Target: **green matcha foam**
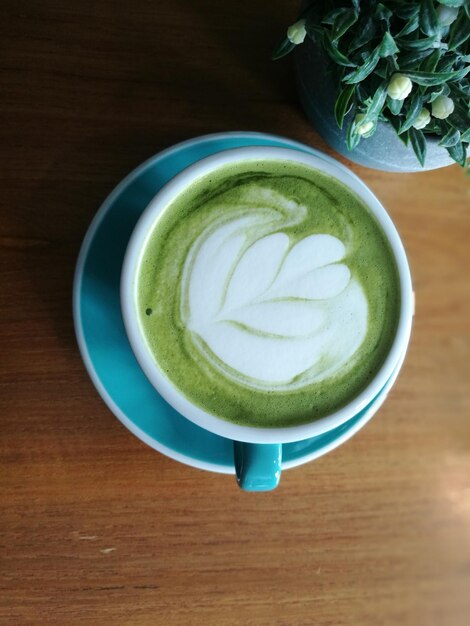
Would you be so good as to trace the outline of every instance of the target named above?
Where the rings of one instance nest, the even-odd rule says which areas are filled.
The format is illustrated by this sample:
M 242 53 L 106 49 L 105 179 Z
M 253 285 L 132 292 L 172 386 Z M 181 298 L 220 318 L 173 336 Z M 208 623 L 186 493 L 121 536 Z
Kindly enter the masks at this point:
M 299 163 L 269 160 L 261 162 L 248 161 L 222 167 L 192 184 L 169 205 L 160 216 L 147 243 L 138 273 L 138 305 L 140 322 L 153 357 L 170 380 L 190 401 L 218 417 L 243 425 L 267 427 L 292 426 L 325 416 L 344 406 L 367 386 L 382 364 L 393 342 L 399 313 L 399 280 L 394 258 L 381 227 L 361 201 L 339 181 Z

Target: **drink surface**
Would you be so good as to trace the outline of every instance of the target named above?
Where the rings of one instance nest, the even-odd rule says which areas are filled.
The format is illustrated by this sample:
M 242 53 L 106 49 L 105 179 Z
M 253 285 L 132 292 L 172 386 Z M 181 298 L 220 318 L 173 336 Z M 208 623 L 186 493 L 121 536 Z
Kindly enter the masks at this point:
M 399 313 L 399 279 L 392 251 L 379 224 L 359 198 L 338 180 L 302 164 L 276 160 L 240 162 L 222 167 L 194 182 L 162 211 L 146 241 L 137 275 L 137 303 L 140 325 L 153 358 L 175 387 L 196 405 L 221 418 L 244 426 L 279 427 L 301 424 L 329 415 L 349 402 L 365 388 L 383 364 L 395 336 Z

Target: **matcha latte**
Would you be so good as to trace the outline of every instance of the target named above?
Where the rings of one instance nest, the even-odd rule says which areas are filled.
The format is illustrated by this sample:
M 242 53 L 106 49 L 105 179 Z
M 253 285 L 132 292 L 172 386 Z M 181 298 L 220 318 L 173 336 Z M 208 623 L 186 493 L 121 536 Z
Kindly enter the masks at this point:
M 249 160 L 223 165 L 197 179 L 173 199 L 158 216 L 146 238 L 136 275 L 137 313 L 142 334 L 155 362 L 177 390 L 196 406 L 213 415 L 238 425 L 268 428 L 296 426 L 328 416 L 348 404 L 369 385 L 385 361 L 395 338 L 400 311 L 400 283 L 394 256 L 380 225 L 364 203 L 340 181 L 299 162 L 270 159 Z

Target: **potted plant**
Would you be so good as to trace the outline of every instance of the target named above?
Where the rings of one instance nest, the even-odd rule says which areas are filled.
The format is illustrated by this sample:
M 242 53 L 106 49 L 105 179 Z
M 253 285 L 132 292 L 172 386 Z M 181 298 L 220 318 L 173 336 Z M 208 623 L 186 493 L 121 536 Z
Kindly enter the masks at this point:
M 470 5 L 468 0 L 383 0 L 340 0 L 335 2 L 306 2 L 297 21 L 289 29 L 272 56 L 277 60 L 296 48 L 296 65 L 300 100 L 310 120 L 327 142 L 340 153 L 361 164 L 378 169 L 393 171 L 411 171 L 441 167 L 455 162 L 467 166 L 467 151 L 470 138 L 470 44 Z

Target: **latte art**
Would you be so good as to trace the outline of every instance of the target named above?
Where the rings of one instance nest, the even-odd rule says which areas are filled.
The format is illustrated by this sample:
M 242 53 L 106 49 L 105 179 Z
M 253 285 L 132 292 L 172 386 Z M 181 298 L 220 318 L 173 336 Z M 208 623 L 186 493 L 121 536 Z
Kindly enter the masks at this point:
M 148 233 L 137 274 L 136 301 L 142 335 L 156 365 L 171 384 L 192 403 L 221 418 L 242 425 L 266 427 L 291 426 L 327 416 L 348 403 L 366 387 L 382 365 L 395 336 L 400 306 L 398 272 L 387 239 L 366 206 L 344 184 L 304 164 L 276 160 L 248 161 L 223 166 L 196 180 L 165 207 Z
M 362 289 L 344 261 L 346 246 L 337 238 L 328 234 L 309 235 L 293 245 L 287 234 L 275 230 L 281 226 L 285 216 L 268 207 L 252 208 L 248 206 L 248 215 L 245 209 L 228 221 L 223 217 L 205 229 L 192 246 L 186 260 L 182 284 L 182 319 L 203 357 L 208 359 L 214 367 L 240 384 L 260 389 L 286 390 L 298 388 L 334 375 L 345 369 L 366 335 L 368 305 Z M 270 204 L 288 208 L 293 219 L 301 218 L 304 208 L 277 194 L 261 188 L 258 195 L 270 198 Z

